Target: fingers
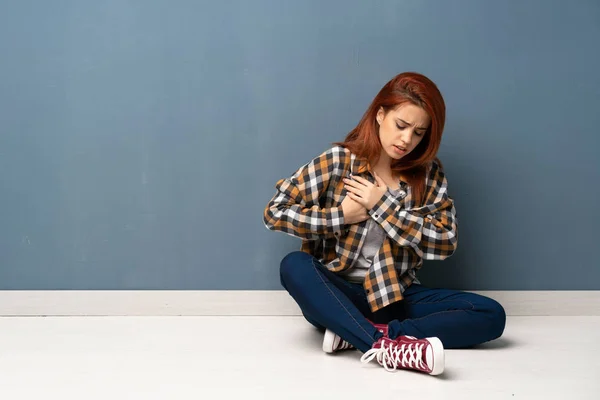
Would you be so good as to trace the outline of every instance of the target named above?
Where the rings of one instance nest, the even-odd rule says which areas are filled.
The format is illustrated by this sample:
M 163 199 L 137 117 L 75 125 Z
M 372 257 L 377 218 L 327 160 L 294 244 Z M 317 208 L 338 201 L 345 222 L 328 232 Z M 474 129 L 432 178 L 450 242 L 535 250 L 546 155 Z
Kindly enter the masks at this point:
M 351 193 L 349 190 L 348 195 L 351 199 L 357 200 L 357 199 L 362 201 L 363 200 L 361 196 L 352 192 Z
M 363 198 L 351 192 L 348 192 L 348 197 L 355 201 L 364 207 L 365 201 Z
M 352 195 L 355 196 L 350 198 L 357 198 L 361 200 L 362 201 L 366 201 L 365 199 L 365 195 L 361 190 L 356 188 L 348 187 L 347 189 L 348 195 Z
M 346 183 L 346 189 L 348 192 L 353 194 L 361 198 L 362 199 L 365 195 L 365 191 L 364 193 L 365 188 L 359 184 L 358 184 L 354 182 L 350 182 Z
M 353 180 L 345 178 L 343 181 L 349 187 L 357 188 L 359 189 L 365 186 Z
M 365 179 L 361 177 L 352 175 L 352 178 L 364 186 L 368 187 L 372 186 L 372 183 Z
M 362 197 L 363 193 L 361 189 L 357 188 L 358 187 L 347 186 L 346 189 L 347 191 L 355 194 Z

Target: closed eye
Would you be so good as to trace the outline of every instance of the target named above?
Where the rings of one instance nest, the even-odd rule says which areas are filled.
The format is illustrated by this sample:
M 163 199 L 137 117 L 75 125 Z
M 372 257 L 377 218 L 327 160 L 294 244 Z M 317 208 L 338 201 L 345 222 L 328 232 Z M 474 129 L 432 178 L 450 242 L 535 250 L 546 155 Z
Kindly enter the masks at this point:
M 415 131 L 414 133 L 419 137 L 423 136 L 425 132 L 423 131 Z M 403 130 L 407 128 L 406 126 L 402 126 L 398 124 L 396 124 L 397 128 L 401 130 Z

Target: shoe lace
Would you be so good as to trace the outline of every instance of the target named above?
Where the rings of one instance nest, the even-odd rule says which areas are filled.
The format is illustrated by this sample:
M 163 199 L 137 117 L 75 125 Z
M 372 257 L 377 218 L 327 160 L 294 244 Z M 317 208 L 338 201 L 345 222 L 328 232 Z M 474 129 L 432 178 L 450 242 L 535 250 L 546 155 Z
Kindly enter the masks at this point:
M 373 348 L 364 353 L 360 362 L 367 363 L 376 358 L 377 362 L 381 365 L 388 371 L 395 371 L 398 367 L 405 368 L 409 368 L 423 370 L 427 369 L 422 359 L 422 357 L 424 344 L 416 343 L 398 345 L 394 343 L 388 343 L 390 344 L 385 344 L 378 348 Z

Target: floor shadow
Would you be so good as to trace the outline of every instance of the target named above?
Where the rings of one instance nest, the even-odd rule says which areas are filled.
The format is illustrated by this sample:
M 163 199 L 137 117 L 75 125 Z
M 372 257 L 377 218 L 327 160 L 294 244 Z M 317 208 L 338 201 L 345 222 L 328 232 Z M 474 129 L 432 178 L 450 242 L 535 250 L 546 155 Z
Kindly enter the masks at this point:
M 472 347 L 472 349 L 483 349 L 488 350 L 501 349 L 505 349 L 519 346 L 518 342 L 507 338 L 502 337 L 492 341 L 477 345 Z
M 451 381 L 453 381 L 457 380 L 458 376 L 455 372 L 450 369 L 445 369 L 443 373 L 440 375 L 432 377 L 438 380 L 447 381 L 453 380 Z
M 307 333 L 304 337 L 303 341 L 306 345 L 308 347 L 312 348 L 321 349 L 323 341 L 324 334 L 324 330 L 320 330 L 313 326 L 308 326 L 306 329 Z

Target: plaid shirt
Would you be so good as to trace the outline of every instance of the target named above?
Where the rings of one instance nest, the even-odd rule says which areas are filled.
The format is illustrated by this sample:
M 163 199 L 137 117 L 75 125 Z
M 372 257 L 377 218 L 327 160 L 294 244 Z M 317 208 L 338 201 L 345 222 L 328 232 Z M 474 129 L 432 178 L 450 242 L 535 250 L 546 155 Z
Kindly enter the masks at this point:
M 341 204 L 346 194 L 345 184 L 342 179 L 350 174 L 361 176 L 371 182 L 375 182 L 368 161 L 359 158 L 343 147 L 336 145 L 300 168 L 289 178 L 279 180 L 276 184 L 276 192 L 264 211 L 264 223 L 268 229 L 282 232 L 303 239 L 301 250 L 311 254 L 318 259 L 332 272 L 341 272 L 352 267 L 359 255 L 367 233 L 366 222 L 345 226 Z M 423 206 L 415 208 L 410 189 L 403 181 L 399 197 L 395 197 L 388 191 L 368 213 L 386 231 L 386 239 L 376 255 L 363 283 L 372 312 L 403 299 L 402 292 L 416 280 L 416 271 L 422 266 L 423 260 L 442 260 L 452 255 L 457 247 L 457 218 L 453 200 L 448 194 L 446 177 L 439 163 L 433 162 L 428 169 L 426 180 L 426 200 Z

